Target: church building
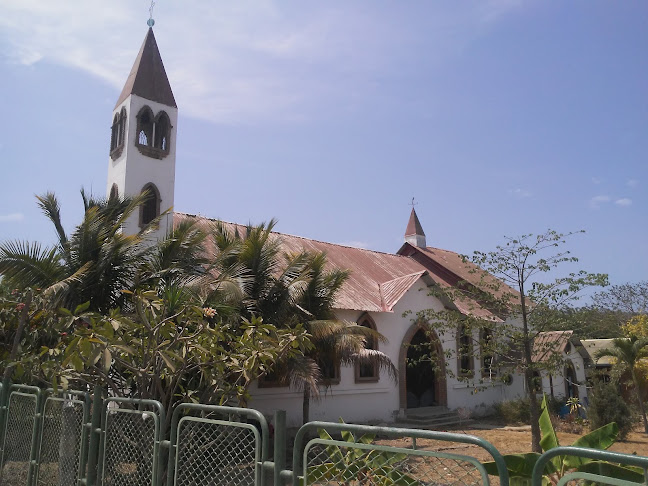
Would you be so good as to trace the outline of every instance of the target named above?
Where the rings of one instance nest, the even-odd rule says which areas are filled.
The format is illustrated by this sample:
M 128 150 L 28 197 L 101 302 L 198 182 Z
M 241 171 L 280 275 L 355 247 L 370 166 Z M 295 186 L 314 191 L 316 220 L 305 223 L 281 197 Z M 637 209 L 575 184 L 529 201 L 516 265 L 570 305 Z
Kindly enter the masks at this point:
M 339 417 L 351 422 L 388 422 L 414 416 L 417 410 L 462 409 L 481 414 L 501 400 L 516 398 L 524 393 L 523 377 L 514 373 L 506 383 L 492 378 L 491 357 L 481 355 L 477 348 L 471 355 L 456 353 L 462 337 L 454 334 L 436 335 L 433 329 L 413 318 L 417 312 L 429 309 L 441 310 L 449 305 L 464 313 L 477 312 L 497 323 L 498 318 L 474 302 L 444 303 L 428 291 L 434 286 L 449 287 L 471 277 L 461 257 L 454 252 L 428 247 L 423 228 L 413 208 L 405 232 L 404 245 L 395 253 L 385 253 L 276 233 L 286 252 L 307 250 L 325 252 L 330 267 L 349 271 L 350 275 L 338 295 L 334 305 L 337 318 L 373 328 L 386 337 L 387 342 L 369 344 L 389 356 L 398 371 L 398 381 L 372 367 L 343 367 L 332 372 L 329 388 L 323 392 L 320 400 L 311 403 L 311 420 L 337 421 Z M 176 211 L 174 197 L 178 108 L 170 86 L 152 28 L 150 28 L 113 111 L 107 185 L 107 195 L 133 196 L 147 191 L 150 196 L 124 227 L 125 232 L 134 233 L 164 212 L 157 235 L 161 237 L 179 221 L 190 219 L 206 225 L 209 219 Z M 258 382 L 252 388 L 250 406 L 268 414 L 279 408 L 287 411 L 289 425 L 298 425 L 301 420 L 302 393 L 286 387 Z M 412 345 L 428 342 L 434 347 L 439 362 L 436 369 L 412 355 L 421 347 Z M 482 391 L 475 392 L 478 383 L 486 385 Z M 454 378 L 462 373 L 470 373 L 463 379 Z M 454 352 L 452 359 L 445 358 L 449 350 Z

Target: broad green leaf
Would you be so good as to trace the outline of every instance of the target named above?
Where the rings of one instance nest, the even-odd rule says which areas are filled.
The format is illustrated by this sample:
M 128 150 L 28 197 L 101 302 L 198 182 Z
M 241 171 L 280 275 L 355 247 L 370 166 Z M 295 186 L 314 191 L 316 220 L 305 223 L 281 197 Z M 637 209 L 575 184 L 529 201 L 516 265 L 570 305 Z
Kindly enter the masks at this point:
M 530 452 L 532 453 L 520 454 L 512 454 L 503 456 L 510 477 L 518 477 L 531 478 L 533 469 L 540 456 L 538 453 Z M 493 461 L 482 463 L 485 469 L 488 474 L 496 476 L 499 474 L 496 463 Z
M 78 315 L 86 311 L 90 306 L 90 301 L 86 301 L 85 303 L 80 304 L 75 308 L 74 313 L 76 315 Z
M 330 445 L 326 447 L 326 449 L 329 456 L 335 463 L 342 464 L 344 460 L 344 457 L 339 447 L 337 446 Z M 333 440 L 329 433 L 324 429 L 319 429 L 319 434 L 321 439 L 326 440 Z
M 539 419 L 539 424 L 542 435 L 540 444 L 544 452 L 559 446 L 559 442 L 552 424 L 551 421 L 546 400 L 546 395 L 543 395 L 543 399 L 541 405 L 541 413 Z
M 608 449 L 615 442 L 619 432 L 618 426 L 614 421 L 589 433 L 581 437 L 572 444 L 573 447 L 580 447 L 604 450 Z M 569 468 L 576 468 L 592 461 L 591 459 L 574 456 L 567 456 L 564 460 L 565 466 Z
M 640 468 L 627 466 L 621 466 L 607 462 L 601 461 L 592 461 L 577 468 L 581 472 L 586 472 L 614 478 L 636 482 L 643 485 L 644 479 L 643 471 Z

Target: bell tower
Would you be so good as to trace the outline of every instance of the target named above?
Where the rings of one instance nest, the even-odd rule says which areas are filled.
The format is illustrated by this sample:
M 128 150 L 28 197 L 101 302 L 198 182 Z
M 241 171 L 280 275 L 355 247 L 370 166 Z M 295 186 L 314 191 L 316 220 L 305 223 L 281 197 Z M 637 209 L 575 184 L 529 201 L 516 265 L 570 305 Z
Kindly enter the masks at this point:
M 148 198 L 128 220 L 123 229 L 125 234 L 134 234 L 144 228 L 155 218 L 166 211 L 155 234 L 157 238 L 163 237 L 172 228 L 174 196 L 177 120 L 177 107 L 150 22 L 148 31 L 126 82 L 113 111 L 107 185 L 107 196 L 135 196 L 147 190 Z

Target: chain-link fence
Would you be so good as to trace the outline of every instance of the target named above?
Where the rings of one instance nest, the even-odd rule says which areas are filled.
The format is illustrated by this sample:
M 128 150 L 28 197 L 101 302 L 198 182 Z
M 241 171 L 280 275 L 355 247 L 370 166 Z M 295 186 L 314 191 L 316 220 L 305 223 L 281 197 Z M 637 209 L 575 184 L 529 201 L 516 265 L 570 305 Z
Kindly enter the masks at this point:
M 480 438 L 464 434 L 335 423 L 313 422 L 301 427 L 294 441 L 292 470 L 285 465 L 285 412 L 275 415 L 275 461 L 269 461 L 270 431 L 266 418 L 259 412 L 251 409 L 182 403 L 174 410 L 168 439 L 165 431 L 166 415 L 162 405 L 157 401 L 102 397 L 99 388 L 91 401 L 87 392 L 54 392 L 26 386 L 0 387 L 0 486 L 120 486 L 124 485 L 179 486 L 264 486 L 264 480 L 273 475 L 274 485 L 418 486 L 510 484 L 505 460 L 492 444 Z M 648 457 L 581 448 L 553 448 L 536 460 L 533 477 L 525 476 L 526 484 L 541 486 L 549 480 L 558 484 L 609 484 L 619 486 L 648 486 Z M 496 476 L 488 476 L 484 467 L 475 457 L 454 453 L 467 446 L 481 448 L 494 460 Z M 580 456 L 579 466 L 557 471 L 551 466 L 558 457 Z
M 102 421 L 102 427 L 104 434 L 100 456 L 100 481 L 103 486 L 144 486 L 157 484 L 161 462 L 159 452 L 161 436 L 161 422 L 163 422 L 163 413 L 160 403 L 152 401 L 142 401 L 119 399 L 110 399 L 106 401 Z
M 221 486 L 232 485 L 263 485 L 262 462 L 267 460 L 268 448 L 268 427 L 265 417 L 255 410 L 238 408 L 187 404 L 179 406 L 174 413 L 171 438 L 172 442 L 168 484 L 180 486 L 199 485 Z
M 42 425 L 38 465 L 37 486 L 75 486 L 82 477 L 87 441 L 87 432 L 84 427 L 89 417 L 89 399 L 87 393 L 73 392 L 67 392 L 62 397 L 50 396 L 46 398 L 42 416 Z
M 0 461 L 1 468 L 0 473 L 0 483 L 4 486 L 22 486 L 30 483 L 33 478 L 33 461 L 35 454 L 38 424 L 37 415 L 41 398 L 40 390 L 30 387 L 12 386 L 9 390 L 9 396 L 6 414 L 6 422 L 4 426 L 4 436 L 2 442 L 2 453 Z
M 431 439 L 449 442 L 474 444 L 485 449 L 499 465 L 501 484 L 509 484 L 504 460 L 492 445 L 480 438 L 463 434 L 452 434 L 441 432 L 366 426 L 347 424 L 313 423 L 304 425 L 297 435 L 293 460 L 293 469 L 297 475 L 303 477 L 303 485 L 381 485 L 394 484 L 410 486 L 437 485 L 490 485 L 489 476 L 480 462 L 475 457 L 431 450 L 420 450 L 416 448 L 416 439 Z M 400 446 L 382 445 L 378 443 L 380 438 L 399 439 L 410 446 Z M 313 435 L 320 436 L 308 440 Z

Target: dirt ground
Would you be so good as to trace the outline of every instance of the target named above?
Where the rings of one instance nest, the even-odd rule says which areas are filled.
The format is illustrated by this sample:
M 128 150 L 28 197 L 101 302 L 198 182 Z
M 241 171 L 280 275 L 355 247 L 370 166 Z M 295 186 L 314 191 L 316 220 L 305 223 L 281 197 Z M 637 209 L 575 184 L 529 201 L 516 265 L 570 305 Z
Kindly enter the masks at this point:
M 480 437 L 490 442 L 503 454 L 531 452 L 531 434 L 530 427 L 514 427 L 494 426 L 488 429 L 481 428 L 480 424 L 476 427 L 469 427 L 448 431 L 456 433 L 464 433 Z M 458 454 L 463 454 L 475 457 L 482 461 L 490 460 L 489 453 L 477 446 L 418 439 L 417 447 L 428 450 L 446 451 Z M 630 433 L 626 440 L 617 442 L 608 450 L 620 452 L 648 456 L 648 435 L 641 432 L 642 428 L 638 427 Z M 580 437 L 580 435 L 562 432 L 557 432 L 560 444 L 564 446 L 570 445 Z M 381 440 L 380 443 L 404 447 L 405 443 L 401 440 L 387 441 Z M 588 432 L 587 428 L 584 433 Z

